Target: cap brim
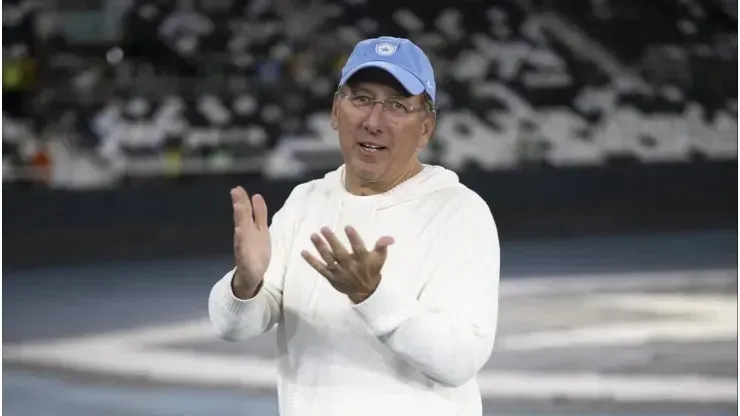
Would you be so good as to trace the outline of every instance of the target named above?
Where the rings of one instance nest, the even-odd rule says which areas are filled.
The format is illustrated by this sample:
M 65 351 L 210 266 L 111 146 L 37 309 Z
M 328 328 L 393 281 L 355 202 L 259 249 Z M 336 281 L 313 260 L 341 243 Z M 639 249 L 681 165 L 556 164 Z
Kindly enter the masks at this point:
M 363 69 L 370 68 L 377 68 L 385 70 L 389 73 L 412 95 L 418 95 L 425 91 L 424 83 L 410 72 L 403 68 L 394 64 L 383 61 L 372 61 L 361 64 L 347 72 L 340 81 L 340 86 L 344 85 L 354 74 Z

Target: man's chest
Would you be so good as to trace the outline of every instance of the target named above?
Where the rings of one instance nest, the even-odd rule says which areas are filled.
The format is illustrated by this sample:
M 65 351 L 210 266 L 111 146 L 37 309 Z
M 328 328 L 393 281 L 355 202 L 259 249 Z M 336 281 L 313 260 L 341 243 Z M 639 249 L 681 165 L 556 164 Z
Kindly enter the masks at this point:
M 321 227 L 330 227 L 348 252 L 352 250 L 344 228 L 349 225 L 358 231 L 367 249 L 372 250 L 377 240 L 384 236 L 392 237 L 395 243 L 388 248 L 388 255 L 381 272 L 384 282 L 397 292 L 417 299 L 434 265 L 435 229 L 428 220 L 413 210 L 364 210 L 358 207 L 352 209 L 315 211 L 306 215 L 297 228 L 288 255 L 289 259 L 286 270 L 284 290 L 284 310 L 330 325 L 352 326 L 352 322 L 346 322 L 344 317 L 352 315 L 351 302 L 345 295 L 338 292 L 301 257 L 301 250 L 307 250 L 316 257 L 321 258 L 311 240 L 311 235 L 320 232 Z

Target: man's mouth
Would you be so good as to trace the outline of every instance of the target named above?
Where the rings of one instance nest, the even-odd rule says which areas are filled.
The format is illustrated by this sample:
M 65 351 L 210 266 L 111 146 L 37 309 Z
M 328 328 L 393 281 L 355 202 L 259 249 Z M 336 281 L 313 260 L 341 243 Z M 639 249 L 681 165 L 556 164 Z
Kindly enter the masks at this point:
M 386 147 L 370 143 L 359 143 L 360 147 L 364 150 L 370 152 L 375 152 L 386 149 Z

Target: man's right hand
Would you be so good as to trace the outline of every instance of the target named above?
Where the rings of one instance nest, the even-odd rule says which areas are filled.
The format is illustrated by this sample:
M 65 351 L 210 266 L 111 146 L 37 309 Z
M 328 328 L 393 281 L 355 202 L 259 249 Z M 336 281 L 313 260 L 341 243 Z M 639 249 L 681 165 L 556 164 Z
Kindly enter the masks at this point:
M 234 255 L 236 266 L 236 271 L 232 283 L 232 289 L 236 297 L 242 299 L 249 299 L 255 296 L 262 282 L 263 277 L 269 265 L 271 254 L 271 246 L 269 230 L 267 222 L 267 208 L 264 198 L 260 195 L 254 195 L 251 201 L 245 190 L 241 187 L 235 187 L 231 192 L 234 221 Z

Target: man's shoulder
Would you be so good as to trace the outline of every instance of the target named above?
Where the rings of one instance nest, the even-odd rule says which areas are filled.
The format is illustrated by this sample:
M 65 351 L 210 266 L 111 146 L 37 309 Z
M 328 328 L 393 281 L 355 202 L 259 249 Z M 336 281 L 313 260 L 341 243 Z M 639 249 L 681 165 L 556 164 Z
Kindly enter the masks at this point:
M 325 178 L 320 178 L 318 179 L 308 180 L 297 185 L 293 188 L 283 205 L 284 208 L 289 207 L 290 210 L 294 210 L 303 208 L 307 208 L 313 197 L 319 193 L 328 191 Z
M 291 201 L 296 200 L 304 201 L 317 192 L 324 188 L 325 178 L 315 179 L 306 181 L 299 184 L 294 187 L 289 196 L 288 200 Z
M 462 184 L 438 190 L 444 202 L 438 219 L 444 223 L 444 228 L 448 229 L 451 236 L 457 236 L 468 241 L 478 241 L 482 244 L 492 244 L 498 237 L 498 227 L 492 210 L 486 200 L 475 191 Z
M 435 192 L 435 197 L 441 201 L 452 210 L 463 215 L 469 214 L 471 212 L 487 213 L 490 214 L 490 208 L 487 202 L 474 190 L 461 183 L 457 183 L 451 186 L 441 188 Z

